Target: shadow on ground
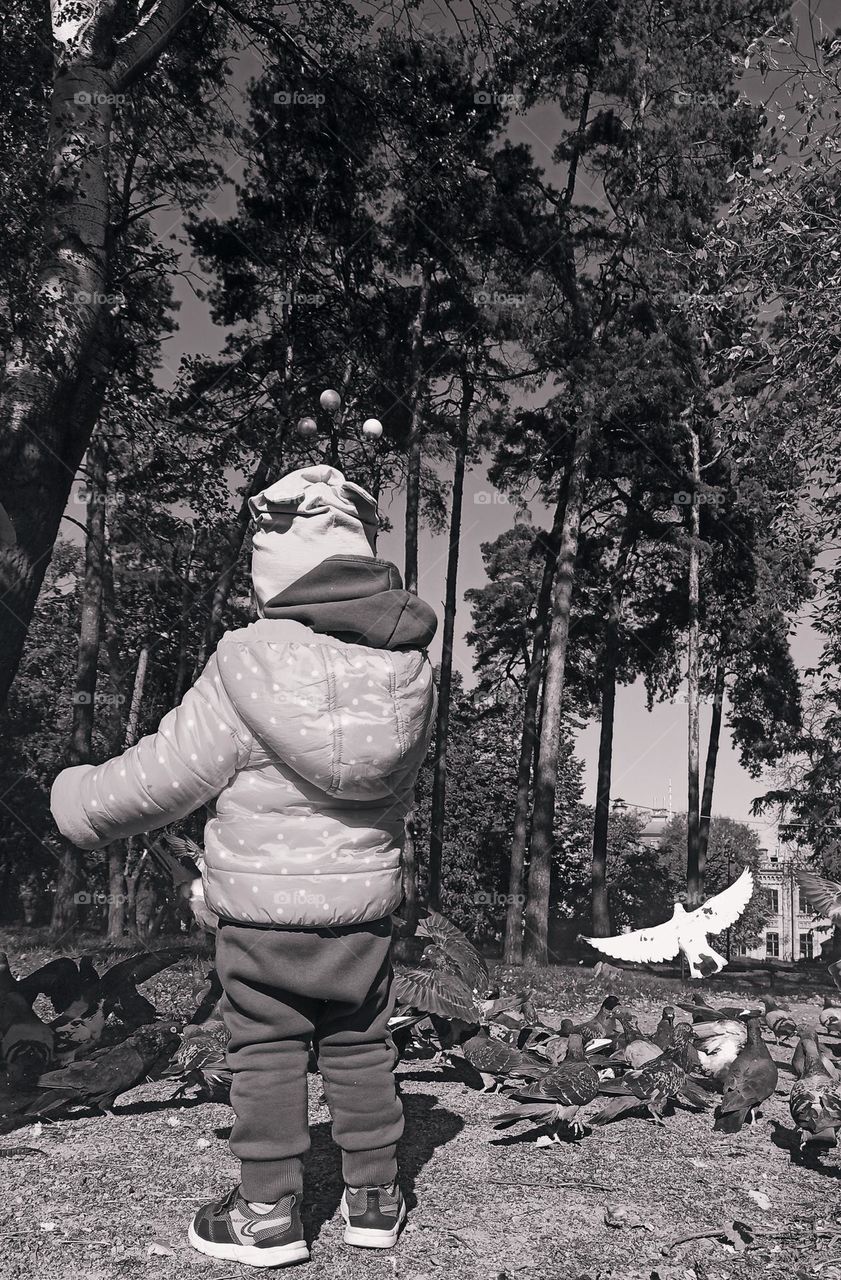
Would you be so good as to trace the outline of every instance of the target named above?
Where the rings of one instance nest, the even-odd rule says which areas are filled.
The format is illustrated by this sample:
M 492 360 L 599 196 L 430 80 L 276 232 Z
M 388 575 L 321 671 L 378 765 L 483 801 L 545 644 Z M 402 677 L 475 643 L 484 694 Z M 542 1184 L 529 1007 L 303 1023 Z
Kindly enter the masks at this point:
M 409 1210 L 415 1206 L 414 1186 L 419 1173 L 437 1149 L 452 1141 L 464 1127 L 463 1119 L 443 1106 L 431 1094 L 413 1093 L 403 1096 L 406 1133 L 399 1146 L 399 1162 L 401 1183 Z M 332 1139 L 330 1121 L 323 1121 L 310 1125 L 311 1149 L 305 1161 L 305 1180 L 309 1204 L 309 1226 L 311 1235 L 314 1240 L 324 1225 L 335 1217 L 343 1191 L 340 1153 Z

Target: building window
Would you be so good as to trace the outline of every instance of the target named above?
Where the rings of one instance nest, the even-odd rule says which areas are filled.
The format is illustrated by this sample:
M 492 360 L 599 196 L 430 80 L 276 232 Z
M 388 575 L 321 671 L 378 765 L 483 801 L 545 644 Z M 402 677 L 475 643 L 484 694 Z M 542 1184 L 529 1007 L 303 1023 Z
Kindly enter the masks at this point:
M 765 939 L 766 945 L 766 958 L 779 958 L 779 933 L 775 931 L 767 931 Z
M 766 891 L 769 914 L 775 915 L 779 915 L 779 890 L 775 888 L 768 888 Z
M 801 933 L 799 938 L 800 948 L 800 955 L 801 959 L 813 960 L 813 940 L 811 932 L 806 933 Z
M 800 914 L 808 915 L 813 914 L 813 909 L 804 895 L 802 890 L 799 891 L 799 910 Z

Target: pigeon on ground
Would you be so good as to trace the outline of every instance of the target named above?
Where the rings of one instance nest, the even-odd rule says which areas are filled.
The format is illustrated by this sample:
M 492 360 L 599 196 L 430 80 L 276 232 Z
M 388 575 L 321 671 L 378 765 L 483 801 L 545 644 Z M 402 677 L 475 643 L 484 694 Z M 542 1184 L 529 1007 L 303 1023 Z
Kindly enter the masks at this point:
M 789 1012 L 783 1009 L 770 997 L 766 997 L 762 999 L 766 1010 L 764 1020 L 778 1043 L 784 1043 L 795 1036 L 797 1032 L 795 1021 Z
M 747 1042 L 734 1061 L 723 1081 L 723 1095 L 715 1114 L 714 1130 L 727 1133 L 739 1133 L 748 1117 L 753 1125 L 757 1109 L 774 1093 L 778 1080 L 777 1067 L 762 1037 L 759 1016 L 753 1013 L 742 1015 L 747 1027 Z
M 627 1072 L 621 1080 L 600 1082 L 600 1092 L 611 1096 L 611 1101 L 596 1115 L 592 1117 L 592 1123 L 603 1124 L 633 1110 L 642 1109 L 648 1112 L 656 1124 L 663 1124 L 662 1117 L 669 1105 L 679 1102 L 700 1110 L 708 1105 L 707 1095 L 688 1077 L 688 1051 L 691 1047 L 692 1027 L 684 1023 L 676 1028 L 672 1045 L 662 1054 L 638 1070 Z
M 570 1034 L 567 1058 L 528 1086 L 515 1086 L 510 1090 L 511 1096 L 520 1101 L 517 1107 L 496 1117 L 494 1121 L 496 1128 L 507 1127 L 524 1119 L 539 1125 L 549 1124 L 554 1128 L 562 1124 L 568 1125 L 579 1135 L 583 1127 L 577 1117 L 579 1110 L 597 1096 L 600 1082 L 598 1073 L 586 1059 L 583 1040 L 579 1032 Z
M 662 1015 L 652 1038 L 653 1042 L 662 1051 L 670 1044 L 673 1034 L 676 1014 L 673 1006 L 669 1005 L 663 1008 Z
M 833 1079 L 841 1079 L 841 1073 L 833 1060 L 825 1050 L 819 1039 L 815 1035 L 815 1042 L 821 1064 L 828 1075 Z M 806 1056 L 802 1040 L 798 1039 L 791 1062 L 791 1071 L 798 1077 L 802 1075 L 805 1067 Z
M 98 973 L 89 956 L 84 956 L 78 961 L 76 985 L 71 989 L 65 977 L 61 977 L 63 1010 L 51 1025 L 55 1035 L 57 1056 L 62 1057 L 74 1056 L 87 1051 L 99 1040 L 109 1016 L 113 1015 L 133 1029 L 153 1021 L 158 1016 L 152 1003 L 137 991 L 138 986 L 184 957 L 188 950 L 182 946 L 172 946 L 155 950 L 138 952 L 113 965 L 102 974 Z M 52 999 L 49 989 L 46 994 Z
M 659 1056 L 663 1050 L 651 1039 L 642 1033 L 632 1013 L 625 1009 L 621 1009 L 615 1014 L 622 1027 L 621 1035 L 617 1038 L 610 1060 L 623 1063 L 633 1069 L 638 1069 Z
M 209 1020 L 200 1025 L 187 1024 L 180 1034 L 180 1042 L 169 1064 L 161 1073 L 162 1078 L 178 1079 L 180 1083 L 174 1096 L 183 1096 L 192 1086 L 198 1089 L 197 1097 L 203 1100 L 228 1103 L 230 1099 L 230 1090 L 233 1073 L 226 1065 L 226 1053 L 229 1035 L 222 1020 Z
M 722 1086 L 728 1072 L 747 1042 L 746 1025 L 737 1019 L 723 1019 L 719 1021 L 702 1023 L 694 1028 L 695 1044 L 698 1053 L 701 1072 Z
M 104 1112 L 110 1110 L 116 1098 L 147 1078 L 157 1078 L 166 1066 L 179 1043 L 178 1034 L 164 1025 L 141 1027 L 119 1044 L 96 1051 L 88 1058 L 73 1062 L 67 1066 L 42 1075 L 38 1082 L 41 1092 L 27 1109 L 26 1115 L 54 1115 L 74 1106 L 92 1107 Z
M 483 1029 L 462 1043 L 461 1047 L 465 1060 L 481 1075 L 483 1092 L 499 1088 L 505 1081 L 513 1077 L 527 1078 L 537 1078 L 546 1073 L 548 1065 L 532 1055 L 513 1048 L 501 1041 L 493 1038 Z
M 819 1021 L 824 1030 L 831 1034 L 841 1034 L 841 1005 L 833 998 L 829 996 L 824 996 L 824 1007 L 819 1016 Z
M 30 1000 L 21 992 L 9 968 L 6 956 L 0 952 L 0 1062 L 13 1088 L 22 1089 L 33 1086 L 43 1072 L 49 1068 L 54 1054 L 54 1034 L 33 1011 Z
M 611 1040 L 621 1033 L 621 1028 L 614 1011 L 622 1004 L 617 996 L 609 994 L 605 999 L 597 1012 L 591 1019 L 575 1026 L 575 1030 L 581 1034 L 586 1044 L 595 1040 L 607 1039 Z
M 793 1084 L 789 1099 L 790 1112 L 800 1135 L 800 1148 L 812 1143 L 835 1146 L 837 1142 L 837 1131 L 841 1124 L 841 1084 L 827 1072 L 821 1060 L 821 1055 L 816 1036 L 810 1032 L 802 1032 L 799 1043 L 802 1047 L 801 1070 L 800 1078 Z
M 698 908 L 689 912 L 679 903 L 675 904 L 672 917 L 664 923 L 608 938 L 582 937 L 583 941 L 613 958 L 627 961 L 653 963 L 671 959 L 682 953 L 688 962 L 691 977 L 700 978 L 724 968 L 728 961 L 710 946 L 707 936 L 714 936 L 735 925 L 747 906 L 753 892 L 754 882 L 750 868 L 745 868 L 740 877 L 732 884 Z

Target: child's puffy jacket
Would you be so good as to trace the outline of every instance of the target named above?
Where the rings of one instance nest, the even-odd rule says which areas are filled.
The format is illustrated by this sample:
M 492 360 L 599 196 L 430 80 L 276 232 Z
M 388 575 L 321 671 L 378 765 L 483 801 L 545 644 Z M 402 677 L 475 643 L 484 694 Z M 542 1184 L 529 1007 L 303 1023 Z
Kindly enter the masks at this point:
M 154 733 L 108 763 L 67 768 L 55 781 L 50 803 L 62 833 L 81 848 L 96 849 L 115 839 L 162 827 L 215 800 L 205 831 L 204 895 L 212 911 L 236 921 L 284 926 L 314 927 L 370 921 L 392 912 L 400 903 L 403 823 L 419 766 L 427 749 L 434 717 L 435 695 L 430 663 L 423 649 L 391 650 L 342 641 L 290 619 L 263 619 L 224 636 L 198 681 Z

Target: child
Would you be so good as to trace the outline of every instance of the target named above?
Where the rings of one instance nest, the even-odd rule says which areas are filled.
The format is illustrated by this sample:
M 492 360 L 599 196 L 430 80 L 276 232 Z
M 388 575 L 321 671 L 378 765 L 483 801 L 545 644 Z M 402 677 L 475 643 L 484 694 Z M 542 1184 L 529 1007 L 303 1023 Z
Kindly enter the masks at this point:
M 252 581 L 260 619 L 223 637 L 197 682 L 154 733 L 110 762 L 66 769 L 52 789 L 52 812 L 62 833 L 80 848 L 97 849 L 114 840 L 164 826 L 207 804 L 203 885 L 207 906 L 219 916 L 215 962 L 224 988 L 235 1121 L 230 1146 L 241 1162 L 241 1183 L 224 1198 L 197 1211 L 188 1233 L 192 1245 L 209 1256 L 259 1266 L 279 1266 L 309 1257 L 301 1225 L 302 1157 L 309 1146 L 306 1075 L 309 1043 L 315 1047 L 343 1163 L 345 1241 L 379 1249 L 394 1245 L 406 1214 L 397 1180 L 396 1145 L 404 1127 L 387 1025 L 393 1006 L 389 916 L 400 905 L 403 822 L 434 720 L 435 694 L 427 650 L 437 623 L 431 607 L 403 589 L 397 568 L 373 555 L 378 512 L 374 498 L 330 466 L 313 466 L 291 473 L 252 499 L 253 535 Z

